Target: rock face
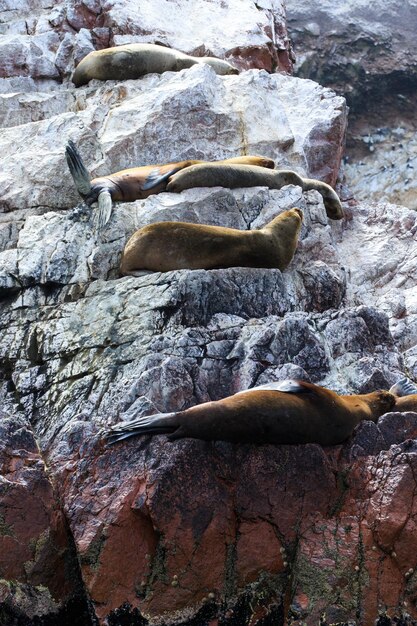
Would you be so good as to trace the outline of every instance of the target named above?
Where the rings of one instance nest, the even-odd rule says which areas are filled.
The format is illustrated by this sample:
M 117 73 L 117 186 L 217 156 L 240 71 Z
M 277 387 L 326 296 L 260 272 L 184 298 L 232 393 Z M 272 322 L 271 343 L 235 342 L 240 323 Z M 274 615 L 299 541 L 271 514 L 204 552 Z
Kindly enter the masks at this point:
M 404 3 L 376 1 L 369 6 L 358 0 L 348 3 L 338 0 L 321 2 L 319 7 L 309 0 L 287 0 L 288 25 L 294 43 L 297 60 L 297 74 L 330 86 L 338 91 L 347 95 L 349 102 L 362 101 L 368 96 L 374 97 L 378 94 L 380 98 L 391 92 L 401 92 L 402 87 L 407 90 L 417 84 L 417 52 L 414 45 L 414 30 L 417 14 L 417 5 L 414 0 Z
M 416 209 L 416 185 L 413 174 L 415 166 L 415 100 L 417 88 L 417 50 L 413 44 L 415 25 L 417 21 L 417 3 L 413 1 L 404 3 L 375 1 L 369 6 L 360 1 L 346 3 L 341 0 L 320 2 L 320 6 L 310 0 L 287 0 L 288 23 L 297 61 L 294 68 L 296 75 L 312 79 L 332 88 L 347 98 L 350 109 L 350 120 L 347 138 L 346 163 L 344 169 L 346 180 L 355 198 L 364 202 L 384 200 Z
M 63 157 L 67 139 L 75 141 L 93 177 L 131 166 L 191 158 L 217 159 L 254 152 L 275 158 L 277 165 L 334 184 L 338 175 L 347 122 L 345 99 L 311 81 L 264 70 L 289 66 L 289 50 L 281 2 L 200 2 L 194 20 L 207 29 L 178 30 L 172 12 L 185 23 L 186 3 L 71 2 L 60 5 L 44 1 L 6 5 L 2 25 L 5 58 L 0 88 L 1 145 L 0 282 L 0 580 L 0 625 L 104 625 L 263 626 L 290 623 L 347 622 L 370 626 L 379 617 L 383 624 L 406 613 L 416 620 L 414 469 L 417 414 L 387 414 L 376 424 L 364 421 L 346 444 L 323 450 L 320 446 L 254 446 L 187 440 L 170 443 L 164 436 L 138 438 L 109 448 L 103 443 L 102 430 L 117 422 L 161 411 L 178 410 L 264 383 L 290 377 L 304 378 L 346 394 L 391 387 L 405 372 L 417 378 L 417 305 L 415 295 L 416 261 L 412 253 L 417 225 L 414 211 L 386 203 L 345 205 L 346 220 L 329 223 L 320 195 L 290 185 L 282 189 L 192 189 L 116 206 L 108 226 L 99 233 L 93 227 L 92 210 L 81 205 Z M 184 221 L 250 229 L 259 228 L 293 205 L 303 209 L 304 221 L 296 254 L 288 269 L 238 268 L 157 273 L 138 278 L 117 276 L 120 253 L 135 229 L 157 221 Z M 249 71 L 222 78 L 205 65 L 126 82 L 96 82 L 77 90 L 67 81 L 72 64 L 93 48 L 127 41 L 160 41 L 195 54 L 216 54 Z
M 66 2 L 54 2 L 46 0 L 18 0 L 2 8 L 2 14 L 0 54 L 1 64 L 0 77 L 3 81 L 3 89 L 9 92 L 8 85 L 22 84 L 30 88 L 31 83 L 67 80 L 75 65 L 92 50 L 130 42 L 158 43 L 197 56 L 216 56 L 228 59 L 240 69 L 259 68 L 291 72 L 293 57 L 286 29 L 285 12 L 282 0 L 262 0 L 258 3 L 251 0 L 227 0 L 214 6 L 210 0 L 195 0 L 191 13 L 188 3 L 183 0 L 160 0 L 157 4 L 151 0 L 144 0 L 139 5 L 132 0 L 70 0 Z M 234 19 L 238 12 L 239 20 Z
M 0 570 L 1 574 L 0 591 L 0 624 L 21 624 L 26 619 L 55 619 L 65 624 L 80 623 L 83 618 L 89 620 L 88 609 L 79 573 L 77 559 L 70 533 L 56 494 L 37 446 L 33 431 L 25 420 L 15 415 L 11 417 L 2 412 L 0 416 Z

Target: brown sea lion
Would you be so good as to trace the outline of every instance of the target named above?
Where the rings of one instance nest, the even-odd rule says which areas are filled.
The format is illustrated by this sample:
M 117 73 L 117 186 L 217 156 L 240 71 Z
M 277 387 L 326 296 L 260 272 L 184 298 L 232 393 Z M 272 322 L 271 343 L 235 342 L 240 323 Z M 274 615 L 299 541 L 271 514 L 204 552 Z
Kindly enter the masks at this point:
M 121 80 L 136 79 L 146 74 L 153 73 L 162 73 L 168 71 L 179 71 L 190 67 L 196 64 L 209 64 L 217 74 L 222 75 L 238 74 L 240 72 L 226 61 L 213 57 L 192 57 L 177 50 L 154 44 L 132 43 L 91 52 L 79 62 L 72 76 L 72 82 L 78 87 L 88 83 L 91 79 L 106 80 Z
M 336 220 L 341 219 L 344 215 L 340 200 L 335 191 L 327 184 L 318 180 L 304 178 L 292 170 L 271 170 L 255 165 L 244 165 L 207 163 L 192 166 L 171 176 L 165 190 L 178 193 L 186 189 L 197 187 L 207 187 L 220 186 L 228 188 L 234 188 L 260 186 L 264 186 L 274 189 L 280 189 L 286 185 L 299 185 L 304 191 L 317 190 L 322 196 L 328 218 Z
M 404 412 L 408 411 L 417 412 L 417 386 L 408 378 L 405 377 L 399 381 L 389 390 L 396 398 L 395 406 L 392 411 Z
M 195 160 L 188 160 L 160 165 L 150 165 L 126 169 L 103 177 L 99 177 L 90 181 L 88 172 L 74 143 L 70 139 L 66 148 L 66 160 L 77 189 L 80 195 L 88 206 L 98 201 L 98 211 L 96 215 L 97 228 L 102 228 L 110 219 L 113 202 L 131 202 L 164 191 L 170 176 L 177 171 L 195 164 L 201 164 L 206 162 Z M 218 162 L 222 163 L 258 165 L 266 168 L 274 168 L 274 161 L 267 157 L 247 155 L 228 159 Z
M 392 410 L 396 398 L 387 391 L 378 391 L 363 395 L 339 395 L 328 389 L 301 380 L 288 380 L 247 390 L 217 401 L 207 402 L 179 412 L 151 415 L 116 425 L 105 434 L 109 444 L 135 435 L 154 434 L 166 434 L 171 441 L 186 437 L 208 440 L 222 440 L 238 443 L 277 444 L 299 444 L 316 443 L 326 446 L 339 444 L 351 435 L 355 427 L 363 420 L 377 421 L 380 416 Z
M 302 211 L 296 207 L 283 212 L 260 230 L 242 231 L 230 228 L 181 222 L 159 222 L 148 225 L 135 232 L 126 244 L 121 260 L 120 271 L 122 275 L 141 275 L 150 271 L 159 271 L 163 272 L 179 269 L 206 269 L 232 267 L 260 267 L 285 269 L 293 257 L 297 244 L 302 221 Z

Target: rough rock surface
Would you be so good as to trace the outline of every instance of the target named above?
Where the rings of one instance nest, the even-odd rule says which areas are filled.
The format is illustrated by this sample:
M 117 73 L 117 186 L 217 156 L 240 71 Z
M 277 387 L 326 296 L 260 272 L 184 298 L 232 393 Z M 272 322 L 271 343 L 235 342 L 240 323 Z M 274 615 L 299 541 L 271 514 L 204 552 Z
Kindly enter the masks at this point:
M 318 6 L 310 0 L 286 0 L 288 27 L 295 46 L 297 75 L 310 78 L 331 87 L 347 96 L 349 102 L 354 104 L 355 100 L 364 101 L 367 95 L 381 97 L 393 91 L 401 93 L 401 87 L 417 87 L 417 52 L 414 42 L 414 33 L 417 16 L 417 3 L 413 0 L 402 2 L 377 0 L 370 5 L 358 0 L 347 3 L 342 0 L 325 0 Z
M 1 412 L 0 417 L 0 598 L 0 621 L 2 625 L 19 623 L 19 618 L 52 618 L 69 625 L 68 616 L 75 621 L 71 623 L 80 623 L 83 618 L 88 618 L 88 609 L 82 588 L 72 536 L 68 531 L 67 523 L 44 462 L 41 456 L 31 427 L 24 419 Z
M 386 99 L 383 104 L 374 111 L 367 112 L 350 120 L 347 144 L 347 153 L 343 168 L 346 179 L 356 199 L 367 202 L 370 198 L 376 201 L 387 201 L 417 210 L 417 183 L 414 173 L 417 168 L 417 154 L 414 94 L 397 93 Z
M 227 10 L 236 14 L 235 2 L 200 2 L 194 19 L 207 30 L 177 30 L 169 12 L 180 3 L 140 3 L 88 0 L 56 4 L 46 0 L 6 3 L 2 15 L 0 108 L 1 125 L 0 224 L 0 488 L 0 625 L 105 625 L 260 626 L 293 624 L 343 622 L 387 626 L 395 616 L 417 620 L 415 571 L 415 479 L 417 414 L 387 414 L 376 425 L 365 421 L 346 444 L 327 449 L 316 446 L 245 446 L 187 440 L 169 444 L 164 436 L 136 439 L 107 449 L 101 439 L 102 429 L 121 420 L 160 411 L 177 410 L 273 380 L 299 376 L 343 393 L 362 393 L 390 386 L 406 372 L 417 378 L 415 212 L 388 203 L 347 205 L 344 222 L 328 221 L 320 195 L 291 186 L 281 189 L 195 189 L 116 206 L 108 227 L 99 234 L 93 228 L 90 209 L 76 205 L 79 201 L 63 157 L 67 138 L 75 140 L 92 175 L 101 175 L 124 167 L 187 158 L 220 158 L 253 152 L 271 155 L 278 164 L 335 184 L 347 125 L 344 99 L 311 81 L 263 71 L 288 66 L 289 52 L 281 1 L 239 2 L 240 22 L 225 20 Z M 166 220 L 219 224 L 242 229 L 259 228 L 290 206 L 299 206 L 305 213 L 300 242 L 288 271 L 242 268 L 156 273 L 140 278 L 118 278 L 118 259 L 128 237 L 141 225 Z M 139 41 L 159 41 L 198 54 L 214 53 L 250 70 L 237 76 L 219 77 L 203 66 L 134 81 L 98 83 L 77 90 L 67 81 L 72 64 L 92 48 L 124 42 L 127 37 Z
M 132 0 L 70 0 L 65 2 L 46 0 L 7 0 L 2 4 L 0 56 L 0 81 L 8 92 L 7 85 L 23 84 L 30 89 L 32 82 L 53 85 L 52 81 L 67 81 L 74 66 L 90 51 L 133 41 L 155 43 L 175 48 L 195 56 L 215 56 L 226 58 L 240 69 L 261 68 L 292 73 L 292 53 L 286 29 L 284 4 L 282 0 L 244 0 L 228 0 L 214 4 L 209 0 L 195 0 L 192 9 L 185 0 L 142 0 L 139 4 Z
M 322 2 L 318 5 L 310 0 L 287 0 L 288 28 L 293 42 L 296 59 L 294 70 L 296 75 L 312 79 L 332 88 L 347 98 L 350 109 L 350 117 L 344 173 L 348 185 L 355 198 L 363 202 L 385 200 L 415 209 L 417 191 L 413 171 L 417 165 L 415 161 L 415 102 L 417 91 L 417 49 L 413 42 L 417 15 L 417 4 L 415 0 L 404 2 L 389 2 L 378 0 L 369 5 L 359 0 L 348 3 L 340 0 Z
M 54 209 L 68 209 L 80 200 L 63 158 L 66 143 L 70 137 L 77 145 L 92 176 L 99 176 L 131 166 L 188 159 L 220 159 L 240 154 L 261 153 L 274 158 L 280 167 L 296 169 L 300 174 L 318 178 L 334 185 L 340 164 L 347 114 L 344 99 L 312 82 L 256 70 L 248 71 L 239 76 L 218 77 L 209 66 L 195 66 L 181 72 L 149 75 L 140 81 L 98 83 L 94 86 L 78 90 L 71 100 L 73 104 L 67 112 L 50 116 L 43 120 L 5 129 L 0 137 L 0 195 L 0 249 L 13 247 L 26 216 Z M 260 106 L 267 117 L 260 118 L 256 112 Z

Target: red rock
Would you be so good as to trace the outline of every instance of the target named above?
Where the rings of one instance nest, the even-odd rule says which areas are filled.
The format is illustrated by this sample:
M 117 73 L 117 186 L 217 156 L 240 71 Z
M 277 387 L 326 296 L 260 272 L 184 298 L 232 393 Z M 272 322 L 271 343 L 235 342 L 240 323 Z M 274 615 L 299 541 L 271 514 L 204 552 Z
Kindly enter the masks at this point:
M 0 611 L 16 610 L 23 617 L 31 618 L 35 615 L 57 613 L 79 590 L 79 579 L 74 569 L 75 561 L 66 522 L 32 433 L 23 422 L 0 415 L 0 440 L 2 444 L 0 452 L 0 577 L 2 581 L 0 592 Z

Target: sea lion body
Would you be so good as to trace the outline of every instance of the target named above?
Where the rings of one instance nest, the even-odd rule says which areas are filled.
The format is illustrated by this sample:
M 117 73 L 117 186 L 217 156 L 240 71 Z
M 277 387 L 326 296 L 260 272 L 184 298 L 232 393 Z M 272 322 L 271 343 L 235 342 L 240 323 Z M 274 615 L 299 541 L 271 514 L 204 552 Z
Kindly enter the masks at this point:
M 315 189 L 322 195 L 327 214 L 330 219 L 342 219 L 343 211 L 339 197 L 329 185 L 318 180 L 304 178 L 292 170 L 270 170 L 257 165 L 206 163 L 192 166 L 171 176 L 165 191 L 178 193 L 186 189 L 197 187 L 207 187 L 220 186 L 233 189 L 242 187 L 265 186 L 271 189 L 280 189 L 286 185 L 298 185 L 305 191 Z
M 339 444 L 349 437 L 358 423 L 364 420 L 376 421 L 383 414 L 390 411 L 395 402 L 394 396 L 385 390 L 363 395 L 341 396 L 330 390 L 304 381 L 291 381 L 293 391 L 282 391 L 275 389 L 251 389 L 217 401 L 209 402 L 192 407 L 183 411 L 139 418 L 131 422 L 118 424 L 106 434 L 111 443 L 138 434 L 149 434 L 166 433 L 171 440 L 187 437 L 206 440 L 222 440 L 237 443 L 274 444 L 298 444 L 317 443 L 324 446 Z
M 392 409 L 393 411 L 404 412 L 410 411 L 411 412 L 417 412 L 417 394 L 412 394 L 410 395 L 396 398 L 396 402 L 394 408 Z
M 136 79 L 146 74 L 153 73 L 162 73 L 168 71 L 178 71 L 199 63 L 209 64 L 218 75 L 238 74 L 238 70 L 224 60 L 211 57 L 193 57 L 171 48 L 152 44 L 133 43 L 90 52 L 77 66 L 72 77 L 72 82 L 78 87 L 87 84 L 91 79 L 106 80 L 121 80 Z
M 120 270 L 122 275 L 136 275 L 138 271 L 168 271 L 178 269 L 208 269 L 238 266 L 243 267 L 261 267 L 285 269 L 293 257 L 297 244 L 302 221 L 302 213 L 300 209 L 294 208 L 282 213 L 260 230 L 246 231 L 223 227 L 181 222 L 160 222 L 148 225 L 135 232 L 127 243 L 122 256 Z

